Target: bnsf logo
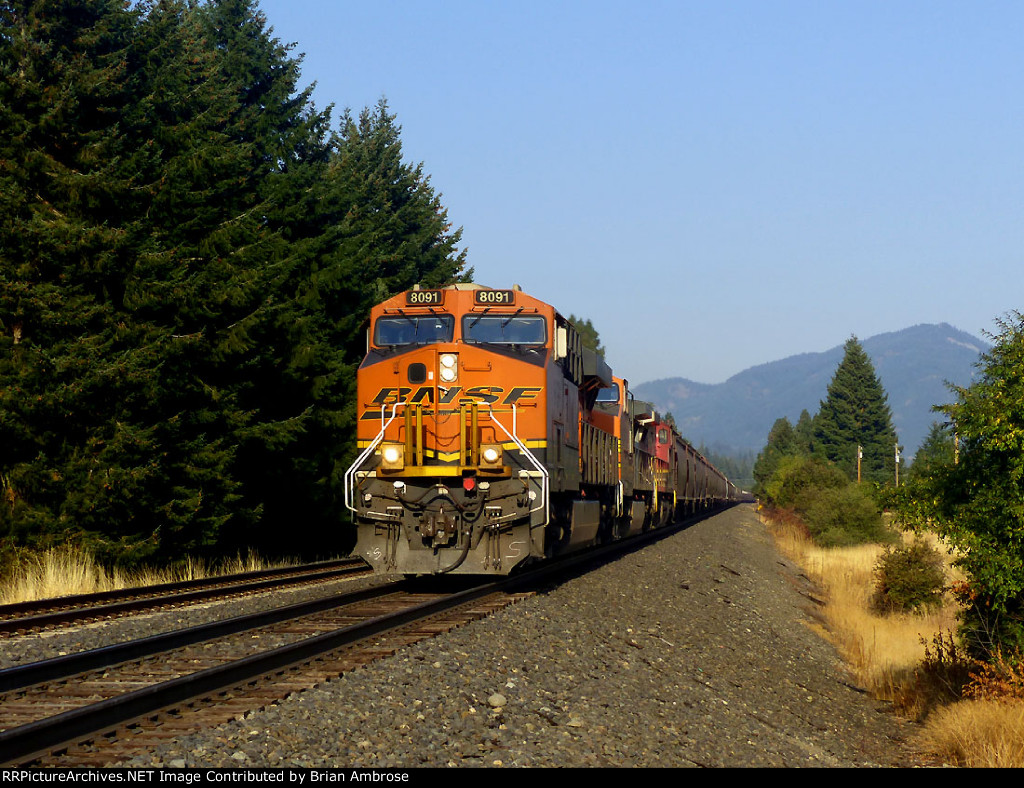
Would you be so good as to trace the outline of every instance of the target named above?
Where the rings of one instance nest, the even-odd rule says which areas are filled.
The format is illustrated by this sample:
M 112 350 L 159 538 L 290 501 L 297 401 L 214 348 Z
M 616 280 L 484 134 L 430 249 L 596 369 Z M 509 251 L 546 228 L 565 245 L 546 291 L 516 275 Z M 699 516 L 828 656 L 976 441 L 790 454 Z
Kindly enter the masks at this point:
M 543 392 L 543 387 L 515 387 L 507 392 L 502 387 L 485 385 L 465 388 L 458 386 L 440 390 L 441 395 L 435 404 L 434 400 L 435 388 L 431 386 L 422 386 L 414 390 L 410 387 L 385 387 L 380 389 L 372 400 L 372 405 L 379 407 L 403 402 L 411 404 L 437 405 L 460 405 L 474 402 L 490 404 L 513 405 L 523 401 L 534 400 Z M 377 413 L 364 414 L 364 418 L 379 418 Z

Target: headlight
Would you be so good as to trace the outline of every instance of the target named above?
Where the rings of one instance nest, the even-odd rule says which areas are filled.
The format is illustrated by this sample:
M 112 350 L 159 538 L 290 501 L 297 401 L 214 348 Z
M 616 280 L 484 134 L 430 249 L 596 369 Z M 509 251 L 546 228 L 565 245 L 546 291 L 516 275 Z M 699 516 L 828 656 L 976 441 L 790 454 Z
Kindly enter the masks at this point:
M 439 357 L 440 369 L 439 373 L 442 381 L 450 383 L 457 379 L 458 371 L 458 355 L 451 353 L 443 353 Z
M 404 446 L 400 444 L 386 444 L 381 448 L 382 467 L 386 469 L 400 469 L 404 468 Z
M 500 446 L 494 445 L 486 445 L 482 447 L 481 454 L 482 465 L 495 465 L 499 464 L 502 458 L 502 451 Z

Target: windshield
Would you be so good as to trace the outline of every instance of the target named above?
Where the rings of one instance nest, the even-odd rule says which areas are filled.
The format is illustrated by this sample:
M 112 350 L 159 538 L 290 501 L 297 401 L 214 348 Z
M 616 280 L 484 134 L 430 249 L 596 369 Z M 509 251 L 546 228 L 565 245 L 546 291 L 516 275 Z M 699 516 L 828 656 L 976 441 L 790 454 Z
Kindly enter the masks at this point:
M 385 317 L 378 318 L 375 325 L 374 344 L 378 346 L 386 346 L 448 342 L 452 341 L 454 333 L 454 317 L 450 315 L 428 315 Z
M 468 315 L 463 318 L 463 341 L 473 343 L 522 344 L 538 345 L 546 343 L 546 320 L 541 316 L 485 315 Z
M 612 387 L 599 389 L 596 399 L 596 402 L 617 403 L 619 399 L 619 387 L 617 383 L 612 385 Z

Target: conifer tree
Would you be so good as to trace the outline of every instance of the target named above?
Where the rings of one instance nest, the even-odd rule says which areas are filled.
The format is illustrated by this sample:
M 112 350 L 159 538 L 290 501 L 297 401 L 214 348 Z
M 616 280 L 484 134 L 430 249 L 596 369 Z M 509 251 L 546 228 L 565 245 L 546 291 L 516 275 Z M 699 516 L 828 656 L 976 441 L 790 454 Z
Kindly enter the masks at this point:
M 263 532 L 276 545 L 283 526 L 309 523 L 307 534 L 341 531 L 340 480 L 351 449 L 354 370 L 363 350 L 362 324 L 371 304 L 418 282 L 433 287 L 469 276 L 459 238 L 422 168 L 403 162 L 398 125 L 384 102 L 330 133 L 330 114 L 314 109 L 308 90 L 298 89 L 299 63 L 270 33 L 254 0 L 221 0 L 202 4 L 186 0 L 26 0 L 0 4 L 0 210 L 0 540 L 45 543 L 81 534 L 119 557 L 171 556 L 253 544 Z
M 125 320 L 128 278 L 135 264 L 139 229 L 134 197 L 142 188 L 135 171 L 138 140 L 117 118 L 135 100 L 133 32 L 137 15 L 115 0 L 97 2 L 36 0 L 3 5 L 0 20 L 1 113 L 0 192 L 4 204 L 0 235 L 0 465 L 8 504 L 0 518 L 7 530 L 45 541 L 60 539 L 67 528 L 95 529 L 112 517 L 114 532 L 125 519 L 125 492 L 143 484 L 151 466 L 145 456 L 150 434 L 135 428 L 124 412 L 145 402 L 153 387 L 152 365 L 143 358 L 146 330 Z
M 934 422 L 931 426 L 928 434 L 916 452 L 913 463 L 908 470 L 907 478 L 930 476 L 939 469 L 953 464 L 955 455 L 954 437 L 948 424 Z
M 813 453 L 814 430 L 814 420 L 807 410 L 802 410 L 799 418 L 794 428 L 794 436 L 798 450 L 805 455 L 809 455 Z
M 231 468 L 236 449 L 235 431 L 249 419 L 227 388 L 249 343 L 246 334 L 260 303 L 259 271 L 265 260 L 251 192 L 243 186 L 250 165 L 245 142 L 230 137 L 227 120 L 238 107 L 186 4 L 167 0 L 126 10 L 124 3 L 38 0 L 18 6 L 8 59 L 26 79 L 12 90 L 12 113 L 20 114 L 25 142 L 24 170 L 15 174 L 22 200 L 3 227 L 5 293 L 0 322 L 19 326 L 17 344 L 0 369 L 5 417 L 0 436 L 10 450 L 0 460 L 8 491 L 11 527 L 44 541 L 47 531 L 59 539 L 70 526 L 139 553 L 209 549 L 228 520 L 258 517 L 258 506 L 241 511 Z
M 861 476 L 863 480 L 882 483 L 894 479 L 894 455 L 896 439 L 886 394 L 867 355 L 854 336 L 845 344 L 845 354 L 828 388 L 828 393 L 815 419 L 814 434 L 814 451 L 840 468 L 852 479 L 857 479 L 857 460 L 858 446 L 862 451 Z
M 605 349 L 601 343 L 599 333 L 590 319 L 585 319 L 571 314 L 568 319 L 573 324 L 580 335 L 583 346 L 594 350 L 597 355 L 603 358 L 605 355 Z
M 248 157 L 245 191 L 258 207 L 260 304 L 248 322 L 244 370 L 235 370 L 225 384 L 249 417 L 234 434 L 238 449 L 232 468 L 244 504 L 261 512 L 257 522 L 236 519 L 223 533 L 224 540 L 273 549 L 278 542 L 282 522 L 301 524 L 292 529 L 294 550 L 324 517 L 329 517 L 332 536 L 340 533 L 337 501 L 325 491 L 334 467 L 327 454 L 349 442 L 334 413 L 350 390 L 350 374 L 326 339 L 323 316 L 311 282 L 321 264 L 315 240 L 330 229 L 316 222 L 317 207 L 311 196 L 326 177 L 331 151 L 329 112 L 318 112 L 312 104 L 311 88 L 299 88 L 300 60 L 291 56 L 289 47 L 272 38 L 264 17 L 253 0 L 223 0 L 200 7 L 197 16 L 207 39 L 219 54 L 218 68 L 239 106 L 229 119 L 231 136 L 245 143 Z
M 782 459 L 786 457 L 799 456 L 797 440 L 793 427 L 787 418 L 783 417 L 776 420 L 769 434 L 766 446 L 758 456 L 753 467 L 753 476 L 756 483 L 756 492 L 763 493 L 767 484 L 775 474 Z

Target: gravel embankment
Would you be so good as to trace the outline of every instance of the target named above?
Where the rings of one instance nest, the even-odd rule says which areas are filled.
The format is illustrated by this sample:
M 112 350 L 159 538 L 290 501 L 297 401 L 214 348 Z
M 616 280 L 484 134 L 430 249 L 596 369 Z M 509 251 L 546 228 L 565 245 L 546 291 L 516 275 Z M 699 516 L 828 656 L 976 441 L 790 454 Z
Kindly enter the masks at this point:
M 670 538 L 472 624 L 419 644 L 240 720 L 164 743 L 160 749 L 118 765 L 217 766 L 415 767 L 420 766 L 906 766 L 918 762 L 903 740 L 912 729 L 853 687 L 833 649 L 809 629 L 807 586 L 798 569 L 779 557 L 749 506 L 734 508 Z

